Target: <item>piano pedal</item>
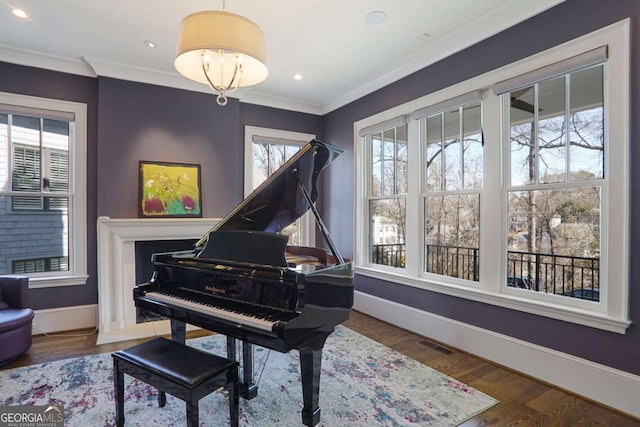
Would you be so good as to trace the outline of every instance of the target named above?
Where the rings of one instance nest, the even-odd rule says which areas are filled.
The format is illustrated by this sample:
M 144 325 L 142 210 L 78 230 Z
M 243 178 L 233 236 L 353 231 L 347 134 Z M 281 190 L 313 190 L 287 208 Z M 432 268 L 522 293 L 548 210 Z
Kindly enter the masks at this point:
M 224 398 L 228 398 L 229 394 L 229 390 L 225 387 L 222 387 L 217 390 L 216 389 L 216 393 L 222 394 Z

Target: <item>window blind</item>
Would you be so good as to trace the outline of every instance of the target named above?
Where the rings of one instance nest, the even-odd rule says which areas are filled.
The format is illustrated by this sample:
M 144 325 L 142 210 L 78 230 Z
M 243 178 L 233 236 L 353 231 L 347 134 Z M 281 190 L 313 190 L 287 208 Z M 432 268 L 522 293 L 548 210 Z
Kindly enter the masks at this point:
M 71 122 L 75 121 L 75 114 L 71 112 L 65 112 L 43 109 L 39 109 L 22 106 L 4 104 L 0 103 L 0 113 L 5 113 L 40 118 L 64 121 Z
M 536 69 L 532 71 L 503 81 L 495 84 L 493 89 L 494 94 L 499 95 L 518 89 L 529 86 L 541 81 L 570 73 L 577 70 L 602 63 L 606 61 L 608 57 L 608 50 L 606 45 L 569 58 L 565 60 Z
M 407 123 L 408 119 L 407 115 L 403 115 L 369 126 L 360 129 L 358 133 L 360 137 L 377 133 L 403 125 Z
M 458 107 L 471 102 L 481 100 L 481 91 L 474 91 L 428 106 L 415 111 L 411 114 L 411 118 L 417 120 L 445 111 L 449 109 Z
M 309 141 L 296 140 L 283 138 L 271 137 L 267 136 L 253 135 L 252 138 L 252 142 L 258 144 L 280 145 L 295 146 L 300 146 Z

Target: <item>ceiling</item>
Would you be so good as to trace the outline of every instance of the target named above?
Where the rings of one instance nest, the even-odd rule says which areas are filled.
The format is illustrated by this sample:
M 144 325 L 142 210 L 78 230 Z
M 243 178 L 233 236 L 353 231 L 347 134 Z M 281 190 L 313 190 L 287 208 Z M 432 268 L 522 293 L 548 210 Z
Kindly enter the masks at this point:
M 239 90 L 232 95 L 241 101 L 316 114 L 324 114 L 361 97 L 564 1 L 559 0 L 227 0 L 225 10 L 248 17 L 261 27 L 266 37 L 269 78 L 259 85 Z M 222 0 L 119 0 L 99 1 L 77 0 L 0 0 L 4 7 L 0 11 L 0 61 L 8 62 L 89 76 L 104 76 L 210 93 L 208 86 L 192 82 L 178 74 L 173 65 L 178 29 L 181 20 L 190 13 L 205 10 L 222 10 Z M 383 11 L 387 16 L 386 22 L 370 25 L 364 18 L 371 11 Z M 21 19 L 12 14 L 12 8 L 20 8 L 27 12 L 29 18 Z M 144 46 L 146 39 L 156 44 L 155 49 Z M 304 77 L 300 80 L 292 79 L 297 72 Z

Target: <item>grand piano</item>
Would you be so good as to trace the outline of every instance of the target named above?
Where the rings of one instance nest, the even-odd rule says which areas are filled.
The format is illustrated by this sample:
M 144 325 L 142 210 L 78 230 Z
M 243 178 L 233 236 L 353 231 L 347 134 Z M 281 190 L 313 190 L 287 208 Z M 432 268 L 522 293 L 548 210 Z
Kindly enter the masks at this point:
M 318 196 L 317 183 L 320 173 L 344 150 L 314 139 L 306 145 L 198 241 L 192 250 L 153 254 L 154 271 L 150 281 L 135 287 L 133 293 L 136 307 L 170 318 L 173 340 L 184 343 L 187 323 L 227 335 L 227 356 L 235 360 L 238 356 L 237 342 L 242 344 L 242 374 L 241 394 L 246 400 L 256 396 L 258 387 L 253 380 L 252 345 L 256 345 L 282 352 L 299 350 L 303 397 L 302 423 L 307 426 L 314 426 L 320 422 L 319 393 L 322 350 L 327 338 L 339 324 L 348 319 L 353 302 L 353 266 L 340 255 L 314 204 Z M 288 237 L 278 233 L 308 211 L 312 211 L 328 249 L 288 246 Z

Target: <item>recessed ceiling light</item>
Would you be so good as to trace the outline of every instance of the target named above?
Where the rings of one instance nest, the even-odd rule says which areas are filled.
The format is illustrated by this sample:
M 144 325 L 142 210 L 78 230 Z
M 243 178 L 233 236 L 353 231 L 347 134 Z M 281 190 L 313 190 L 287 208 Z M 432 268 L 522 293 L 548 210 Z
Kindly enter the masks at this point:
M 384 23 L 387 19 L 387 14 L 381 11 L 372 11 L 367 14 L 365 18 L 365 21 L 370 24 L 379 24 Z
M 20 9 L 13 9 L 12 12 L 15 16 L 22 18 L 27 18 L 28 16 L 26 12 L 24 10 Z
M 155 43 L 149 40 L 146 40 L 142 42 L 144 45 L 150 48 L 154 48 L 156 47 Z
M 302 75 L 298 73 L 299 74 L 296 74 L 292 77 L 296 80 L 302 80 L 303 78 L 303 76 Z

